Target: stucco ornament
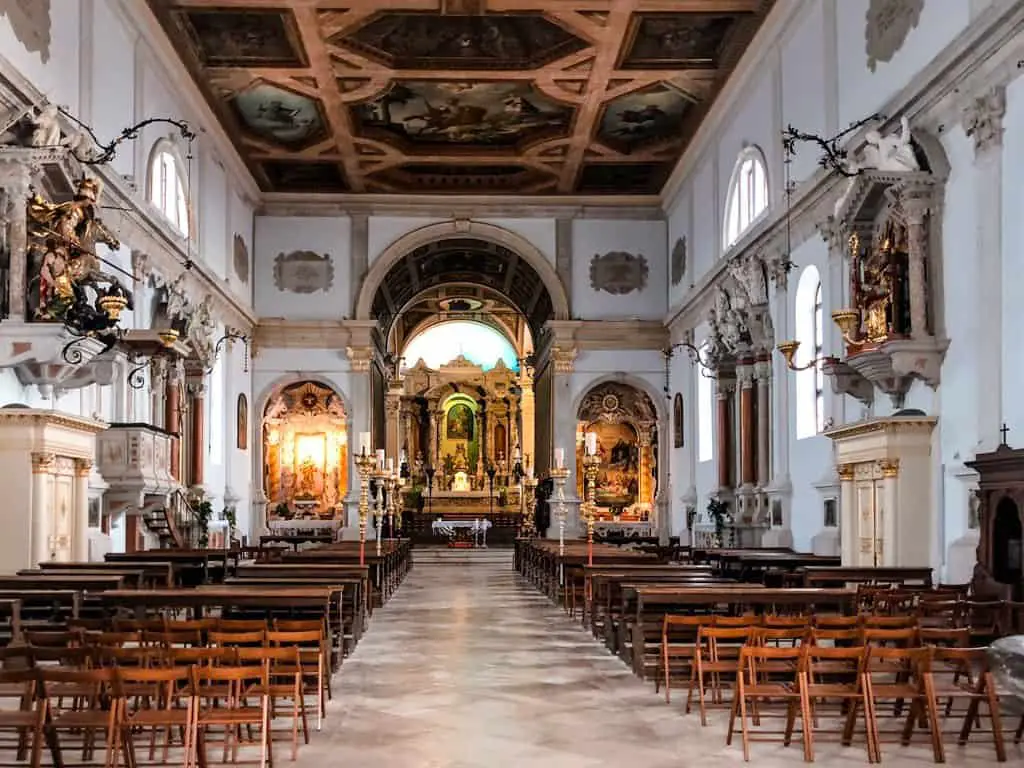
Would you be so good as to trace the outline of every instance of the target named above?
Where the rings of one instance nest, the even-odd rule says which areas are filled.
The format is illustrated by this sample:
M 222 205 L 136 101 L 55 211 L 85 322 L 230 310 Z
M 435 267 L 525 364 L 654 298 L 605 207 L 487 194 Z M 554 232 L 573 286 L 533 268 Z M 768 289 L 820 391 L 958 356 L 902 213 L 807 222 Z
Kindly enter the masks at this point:
M 745 302 L 738 298 L 734 300 L 723 287 L 718 285 L 715 304 L 708 317 L 710 332 L 708 340 L 708 356 L 711 361 L 718 361 L 722 356 L 734 354 L 742 347 L 750 343 L 750 332 L 746 321 Z
M 974 140 L 976 152 L 982 152 L 1001 143 L 1003 134 L 1003 120 L 1006 110 L 1005 86 L 996 86 L 985 93 L 973 99 L 963 110 L 963 127 L 966 135 Z
M 274 275 L 275 284 L 279 291 L 303 294 L 309 294 L 321 291 L 328 292 L 333 284 L 334 272 L 333 262 L 329 254 L 320 255 L 314 252 L 305 250 L 297 250 L 287 254 L 281 253 L 275 258 Z
M 15 36 L 28 52 L 39 52 L 42 62 L 47 63 L 50 58 L 51 30 L 51 0 L 0 0 L 0 17 L 6 16 Z
M 591 287 L 596 291 L 604 291 L 614 295 L 624 295 L 636 291 L 641 291 L 646 287 L 649 271 L 646 258 L 642 255 L 635 255 L 621 251 L 613 251 L 601 255 L 596 253 L 592 258 L 590 268 L 590 277 Z
M 754 254 L 748 254 L 729 262 L 729 271 L 734 280 L 745 295 L 747 303 L 754 306 L 766 304 L 768 300 L 767 282 L 764 266 L 760 257 Z
M 679 285 L 686 271 L 687 261 L 687 240 L 685 236 L 678 238 L 673 248 L 671 255 L 671 281 L 673 286 Z
M 924 5 L 924 0 L 870 0 L 866 15 L 865 38 L 868 69 L 875 73 L 878 62 L 889 62 L 902 47 L 911 31 L 917 27 Z
M 249 252 L 243 236 L 239 233 L 235 233 L 233 239 L 233 268 L 237 278 L 244 284 L 248 284 L 249 278 Z

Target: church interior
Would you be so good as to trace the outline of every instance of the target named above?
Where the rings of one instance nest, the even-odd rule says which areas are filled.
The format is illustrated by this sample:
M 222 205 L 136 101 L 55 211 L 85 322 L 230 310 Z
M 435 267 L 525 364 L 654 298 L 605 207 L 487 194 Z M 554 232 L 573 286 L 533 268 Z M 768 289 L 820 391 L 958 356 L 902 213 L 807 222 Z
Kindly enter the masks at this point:
M 1024 196 L 1011 170 L 1024 164 L 1024 4 L 1010 0 L 0 0 L 0 488 L 0 720 L 2 760 L 17 764 L 193 764 L 349 761 L 372 768 L 679 766 L 803 762 L 913 766 L 950 761 L 969 768 L 1024 761 L 1024 360 L 1012 342 L 1024 317 Z

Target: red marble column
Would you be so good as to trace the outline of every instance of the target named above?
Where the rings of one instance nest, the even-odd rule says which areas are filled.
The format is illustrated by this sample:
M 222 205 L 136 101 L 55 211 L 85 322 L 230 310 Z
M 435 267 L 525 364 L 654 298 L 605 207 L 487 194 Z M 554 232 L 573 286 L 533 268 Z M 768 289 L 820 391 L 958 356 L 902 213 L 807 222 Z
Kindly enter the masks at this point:
M 717 457 L 719 488 L 732 488 L 732 424 L 730 404 L 730 399 L 733 388 L 732 384 L 725 384 L 720 380 L 718 385 L 717 402 L 717 443 L 718 453 Z
M 205 387 L 201 384 L 190 387 L 191 435 L 190 456 L 191 486 L 201 486 L 204 482 L 205 436 Z
M 755 473 L 756 469 L 755 458 L 756 453 L 755 442 L 756 432 L 753 381 L 751 376 L 747 376 L 742 380 L 740 394 L 740 417 L 741 485 L 753 485 L 756 480 Z
M 179 384 L 170 378 L 165 385 L 164 416 L 165 429 L 171 434 L 170 467 L 171 475 L 177 480 L 181 481 L 181 408 Z

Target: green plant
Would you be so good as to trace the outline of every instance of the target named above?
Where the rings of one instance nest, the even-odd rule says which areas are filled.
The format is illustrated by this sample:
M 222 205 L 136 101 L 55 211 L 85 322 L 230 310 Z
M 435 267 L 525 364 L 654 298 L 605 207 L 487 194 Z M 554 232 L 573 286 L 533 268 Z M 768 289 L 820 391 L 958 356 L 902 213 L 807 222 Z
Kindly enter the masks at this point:
M 213 508 L 211 503 L 207 500 L 202 500 L 194 508 L 194 515 L 197 534 L 197 542 L 200 548 L 206 548 L 209 543 L 209 533 L 208 526 L 213 517 Z
M 286 503 L 282 502 L 276 505 L 273 511 L 274 516 L 280 519 L 290 519 L 292 516 L 291 510 Z
M 228 536 L 229 540 L 233 539 L 237 524 L 237 516 L 235 508 L 229 506 L 222 509 L 222 519 L 228 523 Z
M 731 522 L 732 518 L 728 508 L 728 503 L 719 499 L 712 498 L 709 501 L 706 509 L 714 524 L 716 538 L 719 546 L 725 545 L 724 534 L 727 524 Z
M 406 507 L 418 511 L 422 509 L 423 505 L 423 486 L 417 485 L 409 489 L 406 493 Z

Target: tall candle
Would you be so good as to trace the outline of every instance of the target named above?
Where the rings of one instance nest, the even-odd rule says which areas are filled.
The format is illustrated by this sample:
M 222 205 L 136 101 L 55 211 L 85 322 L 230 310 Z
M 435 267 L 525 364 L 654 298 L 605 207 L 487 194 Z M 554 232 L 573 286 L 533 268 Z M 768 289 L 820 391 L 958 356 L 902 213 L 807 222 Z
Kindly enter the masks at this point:
M 403 465 L 407 463 L 407 456 L 405 450 L 400 451 L 399 464 Z
M 376 454 L 376 464 L 378 469 L 382 469 L 384 467 L 385 459 L 385 449 L 377 449 Z
M 555 448 L 555 459 L 556 467 L 560 469 L 564 467 L 564 448 Z
M 371 437 L 370 432 L 361 432 L 359 435 L 359 450 L 362 455 L 366 455 L 370 451 Z
M 394 457 L 387 457 L 387 463 L 386 467 L 388 473 L 392 473 L 394 469 Z
M 591 431 L 586 433 L 586 453 L 592 456 L 597 454 L 597 436 L 595 432 Z

